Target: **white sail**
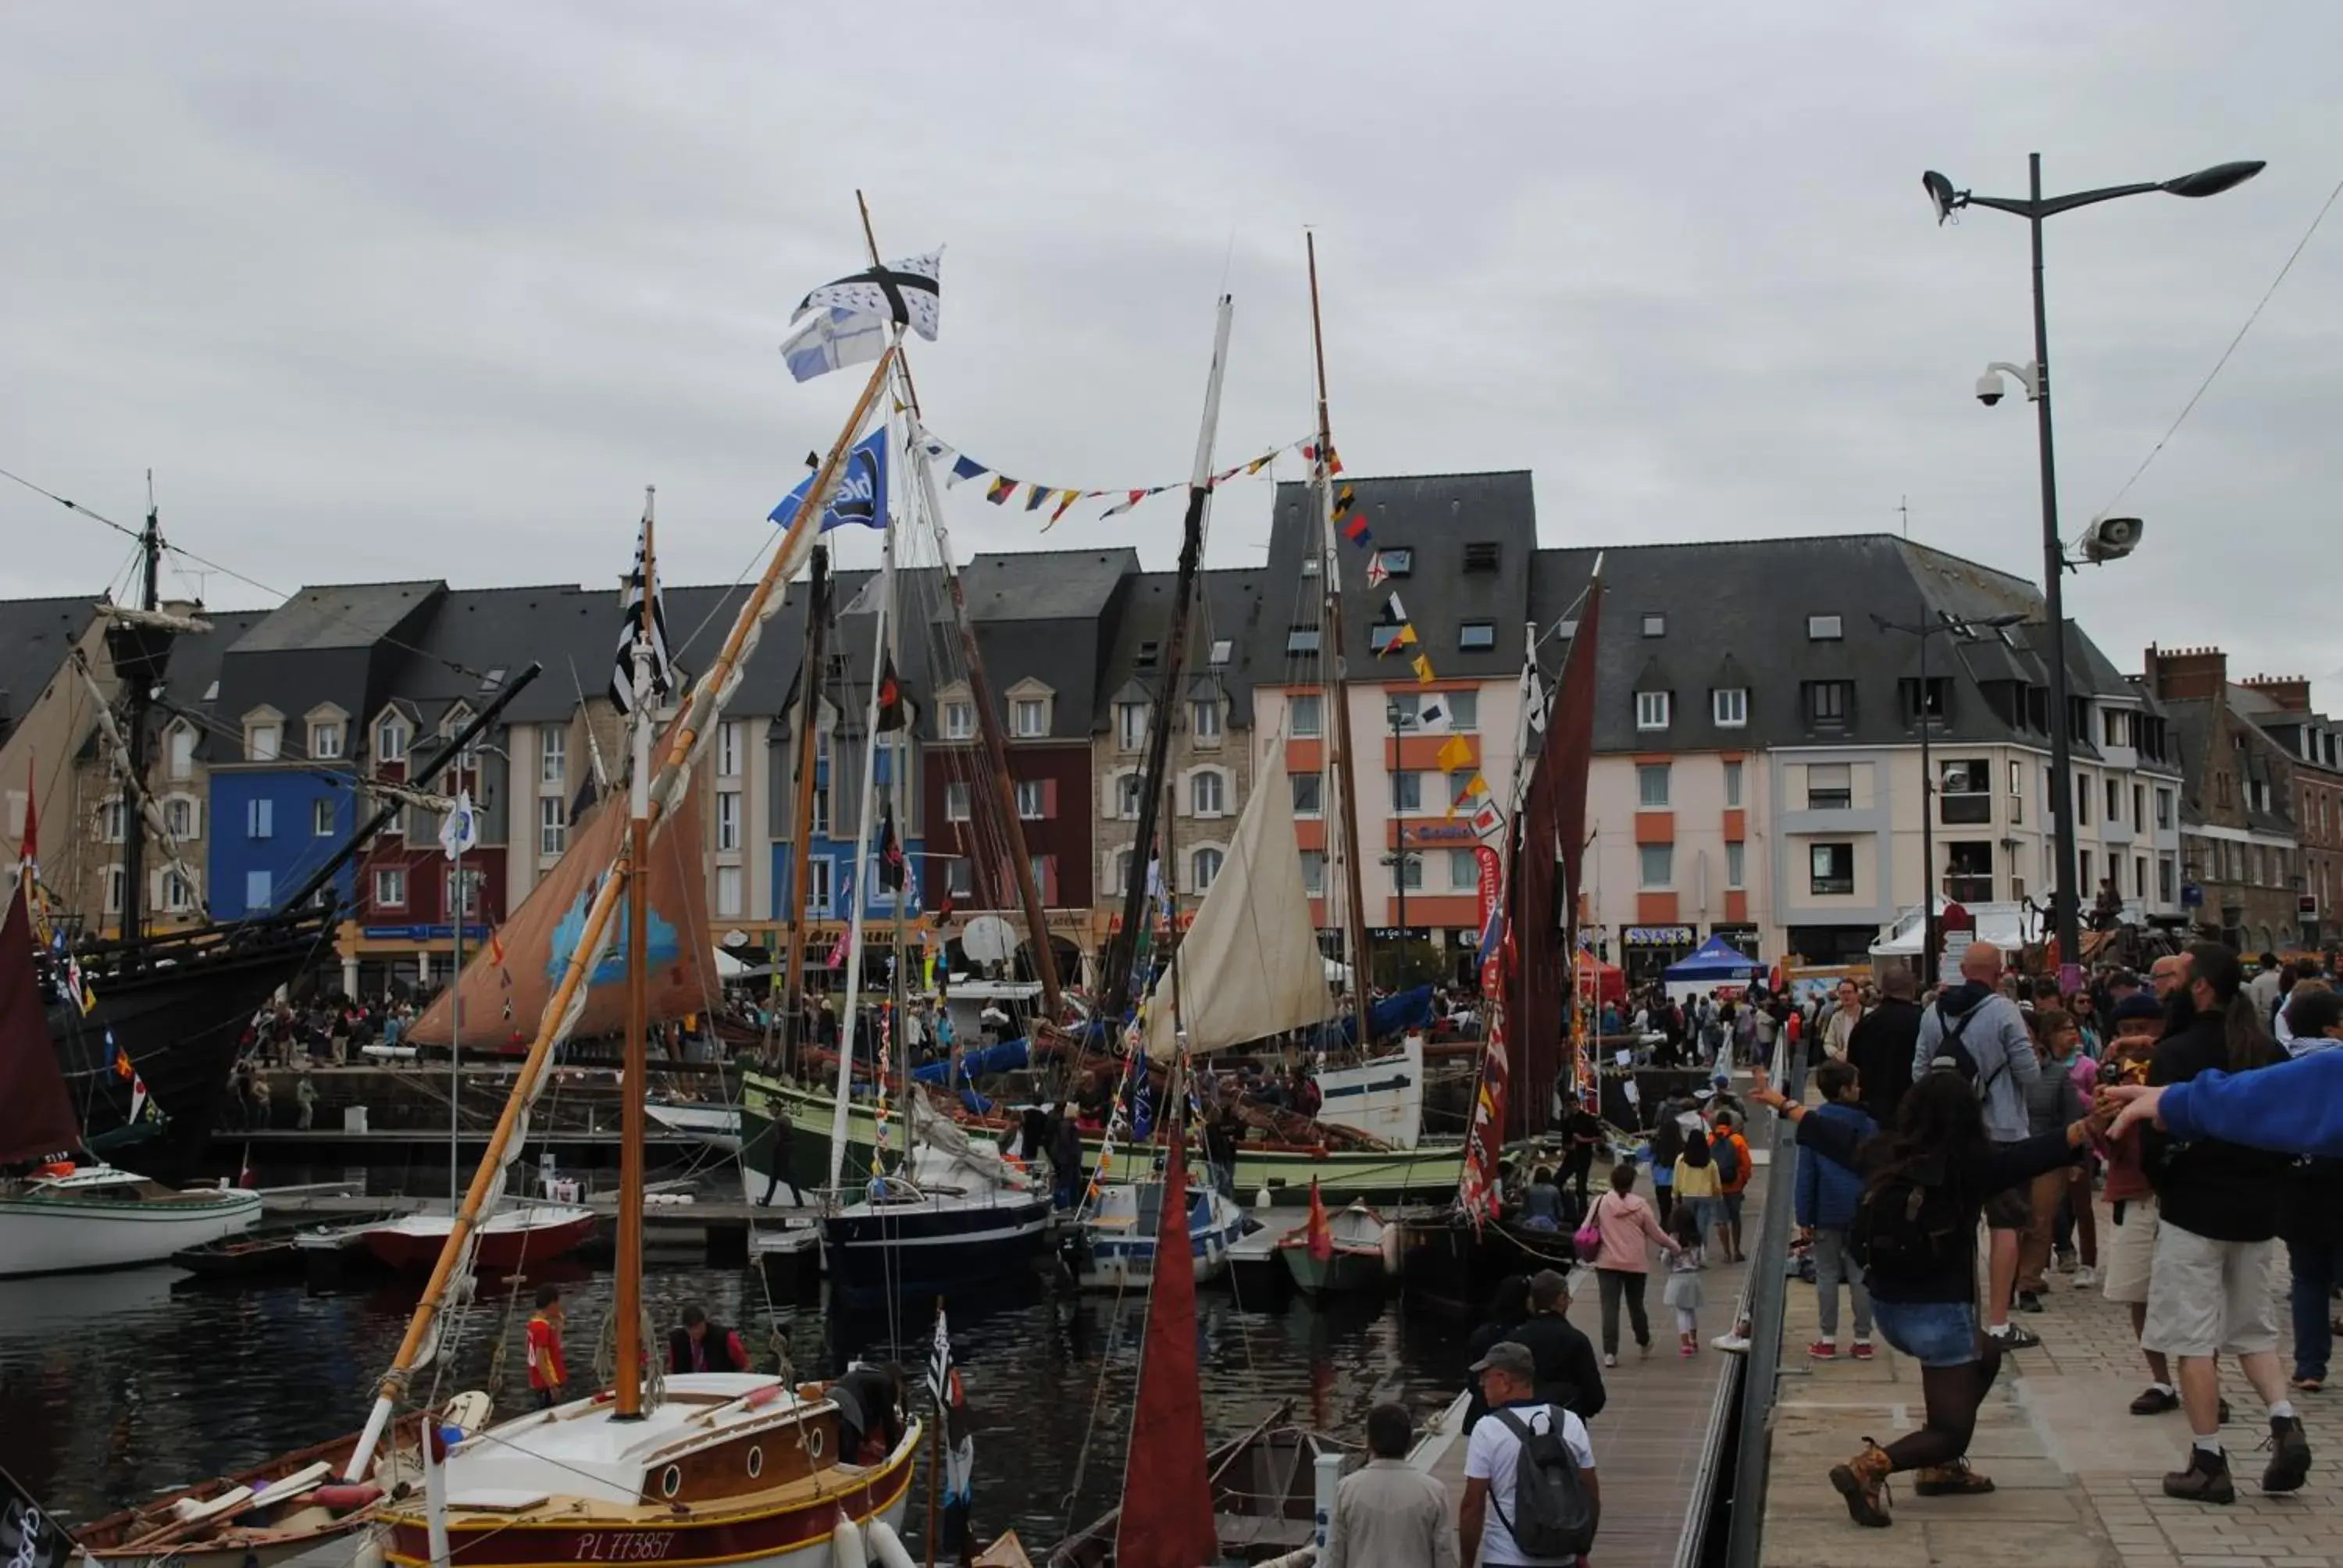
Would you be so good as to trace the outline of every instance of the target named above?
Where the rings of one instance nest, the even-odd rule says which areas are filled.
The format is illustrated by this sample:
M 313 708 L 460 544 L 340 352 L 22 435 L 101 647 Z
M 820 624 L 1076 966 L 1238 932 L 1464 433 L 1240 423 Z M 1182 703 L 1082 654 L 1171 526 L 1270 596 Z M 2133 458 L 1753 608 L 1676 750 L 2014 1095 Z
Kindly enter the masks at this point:
M 1179 948 L 1180 1010 L 1191 1053 L 1206 1054 L 1322 1021 L 1334 1013 L 1301 865 L 1290 797 L 1280 769 L 1269 769 L 1252 790 L 1222 866 Z M 1147 1013 L 1146 1045 L 1151 1058 L 1169 1060 L 1175 1041 L 1169 970 L 1157 981 Z

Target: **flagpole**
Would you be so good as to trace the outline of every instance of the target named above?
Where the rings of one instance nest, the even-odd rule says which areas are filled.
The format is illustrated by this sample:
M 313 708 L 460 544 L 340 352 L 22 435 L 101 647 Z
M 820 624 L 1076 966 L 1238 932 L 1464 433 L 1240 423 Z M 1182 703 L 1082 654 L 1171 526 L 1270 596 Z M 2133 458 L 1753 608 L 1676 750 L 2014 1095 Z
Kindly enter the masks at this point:
M 828 549 L 817 544 L 812 556 L 806 642 L 799 683 L 797 767 L 790 866 L 789 922 L 784 1007 L 787 1020 L 785 1060 L 788 1070 L 796 1075 L 805 1046 L 810 1010 L 802 1010 L 810 842 L 819 763 L 819 735 L 826 634 L 831 602 Z
M 642 592 L 632 652 L 633 700 L 630 719 L 629 820 L 625 879 L 627 1015 L 623 1047 L 621 1168 L 618 1196 L 615 1302 L 615 1420 L 628 1422 L 642 1419 L 640 1335 L 645 1170 L 648 980 L 649 778 L 656 685 L 653 669 L 657 584 L 655 557 L 655 487 L 647 486 L 642 529 Z
M 848 1138 L 855 1041 L 862 976 L 868 889 L 864 886 L 870 822 L 875 804 L 875 780 L 881 676 L 888 648 L 889 623 L 892 618 L 896 564 L 896 534 L 891 518 L 882 518 L 881 590 L 878 608 L 862 751 L 863 764 L 853 829 L 845 1007 L 843 1011 L 838 1083 L 831 1133 L 829 1186 L 834 1191 L 841 1186 Z M 878 1087 L 884 1057 L 874 1053 L 874 1091 Z M 874 1162 L 884 1149 L 874 1149 Z

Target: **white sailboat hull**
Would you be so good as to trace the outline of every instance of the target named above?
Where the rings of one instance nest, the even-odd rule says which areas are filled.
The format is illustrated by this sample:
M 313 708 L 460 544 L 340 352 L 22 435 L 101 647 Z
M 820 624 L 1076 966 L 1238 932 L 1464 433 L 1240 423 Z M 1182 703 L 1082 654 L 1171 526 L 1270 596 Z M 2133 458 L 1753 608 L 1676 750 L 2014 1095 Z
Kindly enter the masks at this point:
M 737 1106 L 702 1102 L 650 1101 L 644 1107 L 649 1119 L 665 1129 L 696 1138 L 720 1152 L 738 1154 L 741 1145 L 740 1115 Z
M 247 1229 L 258 1219 L 262 1206 L 257 1192 L 235 1188 L 156 1199 L 112 1197 L 49 1188 L 0 1197 L 0 1277 L 121 1268 L 166 1261 L 174 1252 Z
M 1353 1067 L 1320 1070 L 1314 1076 L 1322 1100 L 1317 1120 L 1352 1129 L 1401 1150 L 1413 1150 L 1421 1139 L 1424 1070 L 1423 1039 L 1410 1033 L 1400 1053 L 1371 1060 Z

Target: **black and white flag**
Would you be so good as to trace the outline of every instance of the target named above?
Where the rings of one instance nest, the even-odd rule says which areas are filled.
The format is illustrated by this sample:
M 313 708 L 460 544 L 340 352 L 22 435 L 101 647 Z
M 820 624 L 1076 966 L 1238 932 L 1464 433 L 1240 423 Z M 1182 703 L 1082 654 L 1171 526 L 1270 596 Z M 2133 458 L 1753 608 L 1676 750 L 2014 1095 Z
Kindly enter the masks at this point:
M 623 620 L 619 632 L 608 695 L 620 715 L 632 716 L 634 705 L 634 648 L 642 623 L 649 521 L 644 521 L 631 570 L 622 583 Z M 656 582 L 650 584 L 650 674 L 654 696 L 663 699 L 672 693 L 674 678 L 662 607 Z
M 793 377 L 801 382 L 847 365 L 875 361 L 883 350 L 890 329 L 907 327 L 925 340 L 935 341 L 939 331 L 940 250 L 870 267 L 811 290 L 792 313 L 793 328 L 780 347 Z

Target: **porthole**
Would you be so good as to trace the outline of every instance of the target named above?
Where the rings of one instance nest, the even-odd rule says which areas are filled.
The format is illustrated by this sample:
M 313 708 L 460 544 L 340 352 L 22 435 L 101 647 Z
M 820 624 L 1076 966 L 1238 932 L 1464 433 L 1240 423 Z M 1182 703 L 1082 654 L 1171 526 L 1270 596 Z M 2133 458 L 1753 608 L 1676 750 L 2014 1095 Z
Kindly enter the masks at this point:
M 660 1489 L 663 1497 L 669 1499 L 676 1497 L 680 1489 L 682 1479 L 679 1466 L 671 1464 L 663 1470 L 660 1480 Z
M 807 1451 L 811 1459 L 818 1461 L 823 1457 L 825 1443 L 825 1432 L 820 1427 L 810 1427 L 804 1430 Z
M 764 1466 L 764 1462 L 761 1446 L 753 1445 L 747 1451 L 746 1461 L 747 1474 L 751 1478 L 760 1477 Z

